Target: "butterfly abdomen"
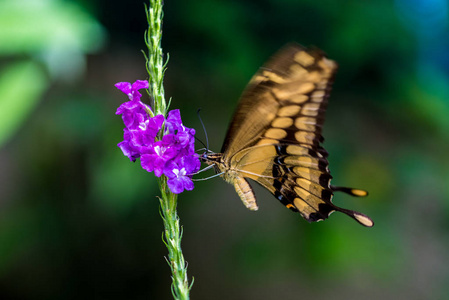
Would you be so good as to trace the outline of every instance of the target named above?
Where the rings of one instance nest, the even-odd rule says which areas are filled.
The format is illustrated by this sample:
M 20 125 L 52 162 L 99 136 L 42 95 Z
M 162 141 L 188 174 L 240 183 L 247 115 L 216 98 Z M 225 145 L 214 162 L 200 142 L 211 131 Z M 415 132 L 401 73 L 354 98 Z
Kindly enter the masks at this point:
M 246 179 L 240 176 L 239 176 L 238 172 L 229 167 L 223 160 L 223 157 L 221 153 L 209 153 L 202 156 L 202 159 L 208 164 L 213 164 L 216 168 L 217 173 L 222 173 L 221 175 L 225 181 L 233 185 L 237 193 L 246 207 L 251 210 L 255 211 L 258 210 L 258 204 L 257 206 L 255 195 L 252 188 Z
M 223 177 L 225 181 L 233 185 L 237 193 L 241 199 L 244 205 L 249 209 L 253 211 L 258 211 L 258 206 L 256 202 L 256 198 L 252 188 L 247 180 L 241 176 L 240 176 L 238 171 L 234 169 L 222 162 L 218 164 L 218 168 L 223 172 Z
M 241 177 L 236 177 L 232 182 L 234 186 L 236 191 L 244 204 L 247 208 L 253 211 L 257 211 L 258 209 L 258 204 L 257 206 L 255 195 L 250 185 L 247 180 Z

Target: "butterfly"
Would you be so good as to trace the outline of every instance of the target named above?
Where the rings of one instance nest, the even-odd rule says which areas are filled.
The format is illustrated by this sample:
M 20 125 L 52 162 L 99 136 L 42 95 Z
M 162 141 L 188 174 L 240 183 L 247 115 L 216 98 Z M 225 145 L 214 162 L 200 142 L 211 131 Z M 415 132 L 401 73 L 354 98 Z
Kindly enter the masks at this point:
M 234 186 L 244 205 L 251 210 L 258 210 L 255 194 L 247 179 L 253 180 L 265 188 L 286 207 L 301 214 L 303 218 L 310 222 L 325 220 L 333 211 L 339 211 L 351 217 L 364 226 L 370 227 L 375 224 L 369 217 L 361 213 L 339 207 L 332 203 L 334 192 L 341 191 L 354 196 L 366 196 L 368 192 L 358 189 L 332 186 L 326 151 L 321 145 L 324 139 L 321 134 L 329 95 L 336 70 L 338 65 L 318 49 L 311 49 L 295 44 L 289 44 L 276 53 L 252 78 L 241 97 L 226 136 L 221 153 L 206 152 L 201 155 L 201 159 L 215 169 L 217 173 Z

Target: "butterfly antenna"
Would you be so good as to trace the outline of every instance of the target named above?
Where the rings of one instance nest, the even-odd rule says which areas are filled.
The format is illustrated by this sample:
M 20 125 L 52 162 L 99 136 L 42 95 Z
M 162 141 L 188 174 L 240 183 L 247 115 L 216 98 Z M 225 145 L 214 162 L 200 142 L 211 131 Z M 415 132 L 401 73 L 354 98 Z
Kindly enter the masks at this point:
M 207 132 L 205 128 L 205 126 L 200 116 L 200 112 L 201 108 L 200 107 L 197 111 L 197 115 L 203 128 L 204 134 L 205 132 L 206 142 L 206 150 L 209 151 L 209 144 L 208 139 Z M 204 146 L 204 143 L 203 144 Z
M 202 144 L 205 148 L 197 150 L 197 151 L 202 150 L 207 150 L 206 145 L 203 143 L 204 142 L 195 136 L 195 139 Z

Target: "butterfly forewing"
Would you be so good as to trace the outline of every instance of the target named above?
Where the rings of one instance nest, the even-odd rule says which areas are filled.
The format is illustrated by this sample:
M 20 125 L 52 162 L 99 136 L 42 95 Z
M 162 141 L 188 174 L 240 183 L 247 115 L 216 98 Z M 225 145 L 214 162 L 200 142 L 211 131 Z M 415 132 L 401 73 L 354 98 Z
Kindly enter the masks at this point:
M 321 145 L 323 138 L 321 134 L 327 102 L 337 65 L 334 61 L 328 59 L 318 50 L 310 50 L 298 45 L 288 45 L 273 56 L 271 60 L 254 75 L 243 94 L 228 131 L 222 150 L 222 156 L 213 161 L 224 174 L 224 178 L 233 184 L 245 204 L 251 209 L 257 209 L 254 195 L 245 178 L 253 179 L 271 192 L 279 201 L 292 210 L 299 212 L 307 221 L 318 221 L 327 218 L 332 211 L 339 210 L 349 215 L 365 226 L 373 226 L 372 220 L 362 214 L 337 207 L 332 203 L 333 189 L 330 183 L 331 176 L 328 168 L 327 153 Z
M 332 79 L 337 68 L 336 63 L 328 59 L 318 51 L 310 51 L 298 45 L 288 45 L 275 54 L 268 63 L 254 75 L 242 96 L 230 126 L 221 152 L 228 158 L 238 151 L 256 143 L 258 138 L 262 138 L 265 132 L 271 137 L 280 138 L 276 133 L 281 133 L 275 128 L 290 128 L 293 134 L 299 129 L 308 132 L 312 132 L 318 135 L 321 140 L 321 128 L 324 121 L 324 113 Z M 283 138 L 291 138 L 294 136 L 290 135 Z

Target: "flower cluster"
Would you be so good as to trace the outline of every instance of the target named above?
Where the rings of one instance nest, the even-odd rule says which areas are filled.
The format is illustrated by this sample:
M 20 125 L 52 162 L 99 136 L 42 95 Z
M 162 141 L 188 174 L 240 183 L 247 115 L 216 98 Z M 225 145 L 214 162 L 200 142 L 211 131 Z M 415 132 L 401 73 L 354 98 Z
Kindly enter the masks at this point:
M 190 176 L 199 170 L 200 166 L 200 161 L 198 156 L 194 150 L 194 140 L 195 130 L 184 126 L 182 122 L 179 110 L 173 110 L 169 112 L 166 119 L 163 115 L 154 115 L 150 107 L 141 102 L 141 95 L 138 90 L 148 88 L 148 81 L 138 80 L 132 84 L 127 82 L 120 82 L 115 85 L 118 89 L 128 95 L 130 101 L 124 103 L 117 109 L 116 114 L 121 115 L 125 125 L 124 132 L 124 140 L 118 144 L 124 155 L 128 157 L 131 161 L 135 161 L 140 158 L 142 168 L 149 172 L 154 172 L 158 178 L 163 174 L 168 177 L 167 183 L 170 189 L 173 193 L 178 194 L 186 190 L 192 190 L 194 186 Z

